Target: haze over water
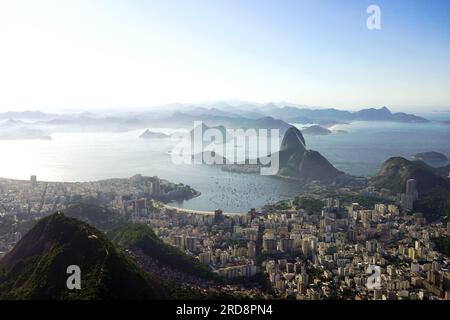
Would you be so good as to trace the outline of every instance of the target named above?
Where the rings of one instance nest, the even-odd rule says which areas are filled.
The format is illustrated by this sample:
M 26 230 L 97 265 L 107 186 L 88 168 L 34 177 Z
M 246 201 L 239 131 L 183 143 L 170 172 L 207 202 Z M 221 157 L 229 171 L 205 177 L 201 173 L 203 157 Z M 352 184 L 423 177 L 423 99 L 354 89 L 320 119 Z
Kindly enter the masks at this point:
M 36 174 L 39 180 L 54 181 L 93 181 L 103 179 L 129 177 L 138 173 L 150 176 L 157 176 L 174 182 L 188 184 L 203 193 L 200 197 L 174 205 L 191 209 L 209 211 L 220 208 L 227 212 L 246 212 L 253 207 L 260 207 L 266 203 L 298 195 L 303 187 L 299 183 L 289 182 L 266 176 L 251 175 L 225 172 L 216 167 L 201 165 L 173 165 L 169 152 L 174 143 L 169 140 L 145 140 L 137 138 L 143 130 L 121 133 L 58 133 L 52 135 L 53 141 L 30 140 L 26 141 L 0 141 L 0 177 L 19 179 L 29 179 L 29 175 Z M 402 156 L 409 158 L 416 153 L 427 151 L 438 151 L 450 156 L 450 126 L 438 123 L 408 124 L 381 122 L 355 122 L 349 125 L 340 125 L 333 127 L 349 132 L 324 136 L 305 136 L 307 147 L 319 151 L 339 169 L 353 175 L 374 175 L 384 160 L 393 156 Z

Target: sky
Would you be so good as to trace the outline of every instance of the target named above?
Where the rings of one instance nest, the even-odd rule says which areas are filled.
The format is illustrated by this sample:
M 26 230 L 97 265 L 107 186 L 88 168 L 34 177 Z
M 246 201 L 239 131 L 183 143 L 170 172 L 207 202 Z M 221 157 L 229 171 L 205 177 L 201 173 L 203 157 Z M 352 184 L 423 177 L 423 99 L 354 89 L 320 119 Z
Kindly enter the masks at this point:
M 306 105 L 354 110 L 369 107 L 387 106 L 396 111 L 412 111 L 450 110 L 450 0 L 308 0 L 144 0 L 92 0 L 68 1 L 0 0 L 0 110 L 98 110 L 112 108 L 141 108 L 177 102 L 187 103 L 231 99 L 260 102 L 285 101 Z M 381 8 L 381 30 L 369 30 L 365 24 L 369 15 L 366 10 L 373 3 Z

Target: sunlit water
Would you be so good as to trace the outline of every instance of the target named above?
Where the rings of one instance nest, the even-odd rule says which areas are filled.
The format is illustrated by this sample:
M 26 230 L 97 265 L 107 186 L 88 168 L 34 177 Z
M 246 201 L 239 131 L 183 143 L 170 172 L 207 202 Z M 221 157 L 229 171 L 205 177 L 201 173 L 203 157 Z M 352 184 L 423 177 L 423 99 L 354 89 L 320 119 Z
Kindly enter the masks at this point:
M 301 186 L 296 183 L 289 183 L 275 178 L 256 175 L 247 175 L 222 171 L 220 168 L 203 165 L 176 165 L 172 163 L 171 156 L 168 152 L 175 144 L 169 139 L 147 140 L 137 138 L 142 131 L 134 131 L 123 133 L 62 133 L 52 135 L 52 141 L 0 141 L 0 147 L 2 151 L 0 158 L 0 176 L 18 179 L 29 179 L 30 174 L 36 174 L 40 180 L 51 181 L 90 181 L 111 178 L 129 177 L 138 173 L 150 176 L 156 175 L 162 178 L 175 182 L 188 184 L 201 192 L 201 196 L 182 203 L 175 203 L 176 206 L 199 210 L 208 211 L 220 208 L 227 212 L 246 212 L 253 207 L 260 207 L 266 203 L 293 196 L 300 192 Z
M 170 139 L 160 140 L 145 140 L 137 138 L 143 130 L 123 133 L 57 133 L 52 135 L 53 141 L 0 141 L 0 176 L 18 179 L 29 179 L 30 174 L 36 174 L 40 180 L 55 181 L 90 181 L 102 179 L 128 177 L 138 173 L 151 176 L 155 175 L 174 182 L 181 182 L 190 185 L 202 193 L 200 197 L 175 205 L 185 208 L 208 211 L 220 208 L 227 212 L 245 212 L 254 207 L 260 207 L 266 203 L 297 195 L 301 190 L 299 183 L 288 182 L 271 177 L 224 172 L 218 168 L 201 165 L 174 165 L 168 152 L 174 144 Z M 450 156 L 450 126 L 436 123 L 420 124 L 376 123 L 356 122 L 349 125 L 343 125 L 333 128 L 347 130 L 348 134 L 334 134 L 326 136 L 306 136 L 307 147 L 319 151 L 341 170 L 354 175 L 370 175 L 375 174 L 382 162 L 392 156 L 399 155 L 409 158 L 417 152 L 438 151 Z

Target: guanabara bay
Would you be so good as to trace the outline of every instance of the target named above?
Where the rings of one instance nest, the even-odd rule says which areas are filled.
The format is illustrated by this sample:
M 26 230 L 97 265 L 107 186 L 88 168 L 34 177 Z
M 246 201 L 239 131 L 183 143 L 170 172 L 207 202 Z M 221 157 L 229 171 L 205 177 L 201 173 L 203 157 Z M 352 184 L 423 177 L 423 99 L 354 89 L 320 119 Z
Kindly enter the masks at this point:
M 62 306 L 60 317 L 79 311 L 92 317 L 83 307 L 96 306 L 119 317 L 142 308 L 146 317 L 168 316 L 200 318 L 253 316 L 299 317 L 308 308 L 321 317 L 322 313 L 366 315 L 376 309 L 371 304 L 358 313 L 356 300 L 377 300 L 382 313 L 402 299 L 410 302 L 397 308 L 405 319 L 417 309 L 428 312 L 446 304 L 430 304 L 435 300 L 450 300 L 450 66 L 450 1 L 340 1 L 336 0 L 198 1 L 155 0 L 143 1 L 16 1 L 0 1 L 0 314 L 11 306 L 15 318 L 22 309 L 46 315 Z

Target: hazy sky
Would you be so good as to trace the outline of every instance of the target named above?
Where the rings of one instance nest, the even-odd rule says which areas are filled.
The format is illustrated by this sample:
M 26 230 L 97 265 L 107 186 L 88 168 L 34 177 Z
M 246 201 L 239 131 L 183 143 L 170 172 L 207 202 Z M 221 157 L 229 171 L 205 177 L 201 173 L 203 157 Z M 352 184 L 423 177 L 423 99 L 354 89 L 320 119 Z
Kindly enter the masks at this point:
M 450 109 L 450 0 L 385 0 L 319 0 L 239 0 L 79 1 L 60 0 L 50 1 L 0 0 L 0 110 L 42 109 L 46 110 L 142 107 L 174 102 L 194 102 L 210 100 L 237 99 L 260 102 L 285 101 L 316 106 L 330 106 L 348 109 L 387 105 L 396 110 L 409 110 L 419 107 L 431 109 Z M 372 3 L 381 7 L 381 31 L 371 31 L 366 28 L 367 8 Z

